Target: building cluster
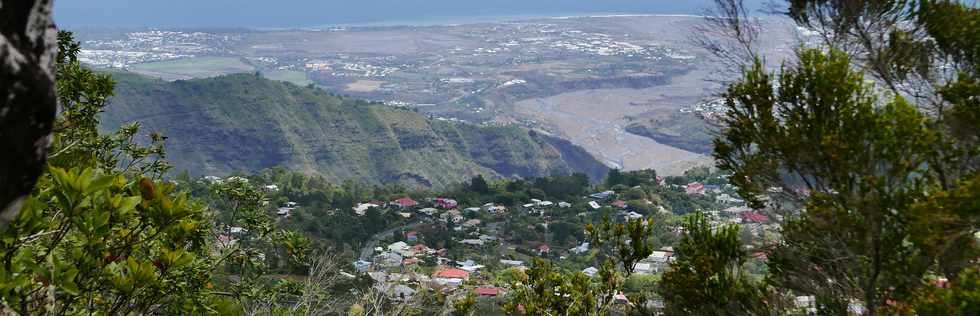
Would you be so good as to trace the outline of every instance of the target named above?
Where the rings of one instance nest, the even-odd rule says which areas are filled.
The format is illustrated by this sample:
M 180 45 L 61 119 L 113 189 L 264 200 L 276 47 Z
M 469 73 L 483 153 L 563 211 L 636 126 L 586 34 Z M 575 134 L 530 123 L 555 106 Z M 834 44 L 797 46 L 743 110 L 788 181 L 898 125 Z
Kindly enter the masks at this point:
M 83 48 L 79 53 L 79 60 L 86 64 L 103 67 L 126 68 L 135 64 L 189 58 L 207 55 L 213 55 L 222 53 L 222 47 L 242 39 L 242 34 L 224 34 L 201 32 L 193 32 L 154 30 L 125 33 L 121 38 L 99 39 L 86 40 L 82 42 Z

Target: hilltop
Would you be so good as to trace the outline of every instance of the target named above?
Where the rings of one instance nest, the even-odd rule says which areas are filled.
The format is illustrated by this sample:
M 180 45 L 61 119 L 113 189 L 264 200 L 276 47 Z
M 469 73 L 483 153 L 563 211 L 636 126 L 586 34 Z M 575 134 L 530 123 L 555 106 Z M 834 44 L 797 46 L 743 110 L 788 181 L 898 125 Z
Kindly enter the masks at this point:
M 371 183 L 399 183 L 436 187 L 463 181 L 481 173 L 493 178 L 510 177 L 533 177 L 581 172 L 595 179 L 600 179 L 608 169 L 583 150 L 563 140 L 521 128 L 509 126 L 481 126 L 435 120 L 413 111 L 334 95 L 323 90 L 265 79 L 253 74 L 238 74 L 206 79 L 169 82 L 121 72 L 112 74 L 117 82 L 116 94 L 102 119 L 102 128 L 113 129 L 127 123 L 137 121 L 144 125 L 147 132 L 158 132 L 167 136 L 168 158 L 177 168 L 195 175 L 223 175 L 236 172 L 252 172 L 276 166 L 282 166 L 322 176 L 333 181 L 353 180 Z

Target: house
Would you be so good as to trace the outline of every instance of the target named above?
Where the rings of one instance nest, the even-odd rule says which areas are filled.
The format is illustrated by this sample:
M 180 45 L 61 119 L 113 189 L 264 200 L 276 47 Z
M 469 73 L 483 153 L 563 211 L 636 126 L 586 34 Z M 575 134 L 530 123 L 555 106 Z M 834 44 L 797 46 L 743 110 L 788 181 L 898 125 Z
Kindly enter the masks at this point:
M 510 260 L 501 259 L 500 262 L 502 264 L 510 266 L 519 267 L 523 267 L 524 265 L 524 261 Z
M 523 204 L 522 207 L 525 208 L 531 208 L 535 206 L 537 204 L 533 203 L 526 203 L 528 204 Z
M 595 201 L 591 201 L 587 204 L 593 209 L 599 209 L 600 207 L 600 205 Z
M 443 267 L 439 269 L 432 275 L 432 279 L 436 284 L 445 286 L 456 287 L 460 285 L 469 279 L 469 272 L 461 269 Z
M 599 271 L 597 268 L 593 267 L 588 267 L 590 268 L 583 269 L 582 272 L 583 273 L 588 276 L 591 277 L 595 276 L 598 272 Z
M 583 242 L 582 244 L 570 250 L 572 253 L 579 254 L 585 253 L 589 251 L 590 247 L 590 243 L 588 242 Z
M 410 231 L 405 234 L 405 236 L 407 241 L 409 242 L 413 242 L 413 243 L 418 241 L 418 232 L 416 231 Z
M 471 207 L 469 208 L 464 209 L 464 211 L 469 212 L 478 212 L 482 209 L 478 207 Z
M 286 207 L 292 207 L 290 208 L 298 207 L 298 203 L 296 202 L 288 201 L 290 202 L 286 202 Z
M 693 182 L 688 184 L 685 188 L 685 190 L 686 194 L 690 195 L 699 194 L 704 194 L 705 192 L 705 188 L 704 184 L 697 182 Z
M 418 202 L 408 197 L 403 197 L 392 202 L 397 206 L 403 208 L 409 208 L 414 207 L 418 205 Z
M 674 255 L 672 251 L 656 250 L 651 253 L 651 255 L 646 258 L 646 261 L 657 263 L 661 263 L 665 264 L 671 262 Z
M 457 278 L 465 280 L 468 280 L 470 273 L 464 270 L 458 269 L 456 268 L 442 267 L 433 274 L 433 278 Z
M 795 304 L 797 308 L 801 309 L 814 314 L 817 312 L 816 305 L 816 300 L 815 296 L 797 296 L 795 299 Z
M 433 250 L 425 245 L 420 243 L 415 245 L 411 248 L 414 253 L 418 254 L 425 253 L 429 253 L 433 251 Z
M 546 244 L 541 244 L 541 245 L 537 247 L 537 252 L 540 254 L 538 255 L 543 255 L 549 253 L 550 253 L 550 247 Z
M 392 245 L 387 246 L 388 251 L 393 252 L 405 257 L 414 256 L 414 254 L 408 244 L 402 241 L 401 241 L 390 244 Z
M 387 282 L 388 278 L 388 276 L 386 272 L 380 271 L 372 271 L 374 272 L 369 272 L 367 273 L 369 277 L 377 283 L 382 283 Z
M 503 290 L 499 288 L 493 287 L 478 287 L 474 289 L 474 291 L 475 295 L 483 297 L 495 297 L 501 294 L 502 294 Z
M 419 212 L 426 215 L 431 216 L 435 214 L 438 210 L 434 208 L 424 208 L 417 211 Z
M 243 234 L 248 232 L 248 230 L 242 227 L 229 227 L 229 232 L 232 234 Z
M 504 206 L 500 205 L 489 207 L 487 211 L 491 214 L 502 214 L 506 212 L 507 210 L 508 209 Z
M 752 211 L 752 209 L 748 207 L 744 206 L 734 206 L 722 210 L 722 212 L 734 215 L 746 212 L 748 212 Z
M 378 204 L 368 203 L 358 203 L 357 206 L 353 207 L 354 213 L 360 216 L 364 216 L 366 213 L 368 209 L 380 207 Z
M 412 257 L 414 258 L 407 258 L 403 260 L 403 265 L 407 266 L 409 265 L 418 264 L 421 260 L 422 259 Z
M 626 219 L 633 220 L 641 219 L 645 216 L 634 211 L 631 211 L 631 212 L 624 214 L 624 216 Z
M 460 265 L 460 269 L 461 269 L 468 272 L 475 272 L 485 267 L 484 265 L 480 265 L 475 262 L 472 260 L 467 260 L 467 261 L 459 263 L 458 264 Z
M 573 205 L 571 203 L 565 202 L 559 202 L 558 204 L 559 208 L 569 208 Z
M 634 273 L 639 275 L 646 274 L 651 274 L 657 271 L 655 269 L 653 264 L 645 262 L 640 262 L 635 265 L 634 269 Z
M 217 237 L 219 247 L 224 248 L 233 246 L 237 243 L 237 239 L 234 238 L 230 236 L 222 234 Z
M 450 210 L 440 215 L 440 219 L 445 222 L 450 222 L 458 224 L 459 223 L 463 222 L 465 219 L 462 215 L 460 211 L 456 210 Z
M 455 209 L 459 206 L 457 201 L 453 199 L 443 198 L 436 198 L 435 201 L 434 205 L 438 208 L 444 209 L 446 210 Z
M 609 198 L 615 194 L 615 192 L 613 191 L 606 191 L 602 192 L 596 193 L 590 195 L 589 197 L 596 199 L 604 200 Z
M 656 182 L 661 186 L 665 186 L 667 185 L 666 180 L 666 178 L 662 176 L 657 176 L 656 178 Z
M 542 202 L 537 202 L 537 206 L 542 207 L 550 207 L 554 205 L 554 203 L 550 201 L 540 201 Z
M 464 239 L 459 242 L 462 244 L 473 246 L 484 246 L 485 244 L 486 243 L 482 240 L 478 239 Z
M 740 214 L 740 216 L 744 221 L 748 222 L 761 223 L 768 222 L 769 220 L 770 219 L 766 216 L 755 212 L 744 212 Z
M 721 186 L 717 185 L 705 185 L 704 187 L 705 191 L 709 192 L 716 193 L 716 194 L 721 192 Z
M 281 207 L 277 209 L 277 215 L 283 217 L 289 217 L 291 214 L 292 210 L 296 209 L 295 208 L 289 207 Z
M 626 295 L 621 292 L 614 296 L 614 302 L 618 304 L 630 305 L 630 302 L 626 296 Z
M 611 205 L 618 208 L 623 209 L 627 207 L 627 203 L 625 201 L 621 200 L 616 200 L 611 203 Z
M 411 217 L 411 213 L 403 212 L 398 212 L 397 214 L 402 217 L 407 219 Z
M 375 257 L 375 262 L 382 266 L 389 267 L 396 267 L 401 265 L 404 259 L 404 258 L 401 254 L 394 252 L 384 252 Z
M 372 265 L 372 262 L 362 260 L 358 260 L 353 263 L 353 265 L 356 271 L 360 272 L 364 272 L 368 270 Z
M 477 219 L 472 219 L 463 223 L 463 226 L 466 227 L 475 227 L 479 226 L 482 222 L 481 220 Z
M 716 201 L 720 203 L 739 204 L 744 203 L 744 200 L 736 198 L 726 193 L 719 194 L 721 195 L 716 196 Z
M 263 187 L 266 191 L 272 192 L 276 192 L 280 190 L 279 189 L 278 185 L 274 184 L 270 184 L 272 185 L 267 185 Z

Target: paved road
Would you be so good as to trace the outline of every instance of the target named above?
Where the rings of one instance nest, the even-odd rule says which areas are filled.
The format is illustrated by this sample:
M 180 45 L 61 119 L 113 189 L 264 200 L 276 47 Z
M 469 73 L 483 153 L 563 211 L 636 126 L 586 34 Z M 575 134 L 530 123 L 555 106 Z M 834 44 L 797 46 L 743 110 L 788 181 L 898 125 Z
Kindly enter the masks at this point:
M 377 246 L 380 241 L 388 236 L 391 236 L 394 232 L 403 230 L 410 231 L 418 228 L 427 223 L 421 222 L 416 223 L 405 226 L 400 226 L 388 229 L 374 235 L 367 241 L 366 241 L 362 247 L 359 259 L 367 261 L 371 261 L 374 250 Z

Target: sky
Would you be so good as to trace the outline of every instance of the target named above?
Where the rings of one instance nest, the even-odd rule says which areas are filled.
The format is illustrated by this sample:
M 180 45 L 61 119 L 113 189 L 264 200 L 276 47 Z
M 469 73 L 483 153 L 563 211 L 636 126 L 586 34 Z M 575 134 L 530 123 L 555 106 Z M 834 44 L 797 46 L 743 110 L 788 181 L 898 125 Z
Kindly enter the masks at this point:
M 496 17 L 531 16 L 555 16 L 593 13 L 676 14 L 699 14 L 708 4 L 709 0 L 56 0 L 55 5 L 55 20 L 62 28 L 95 27 L 303 27 L 351 24 L 379 24 L 425 22 L 460 22 L 492 19 Z

